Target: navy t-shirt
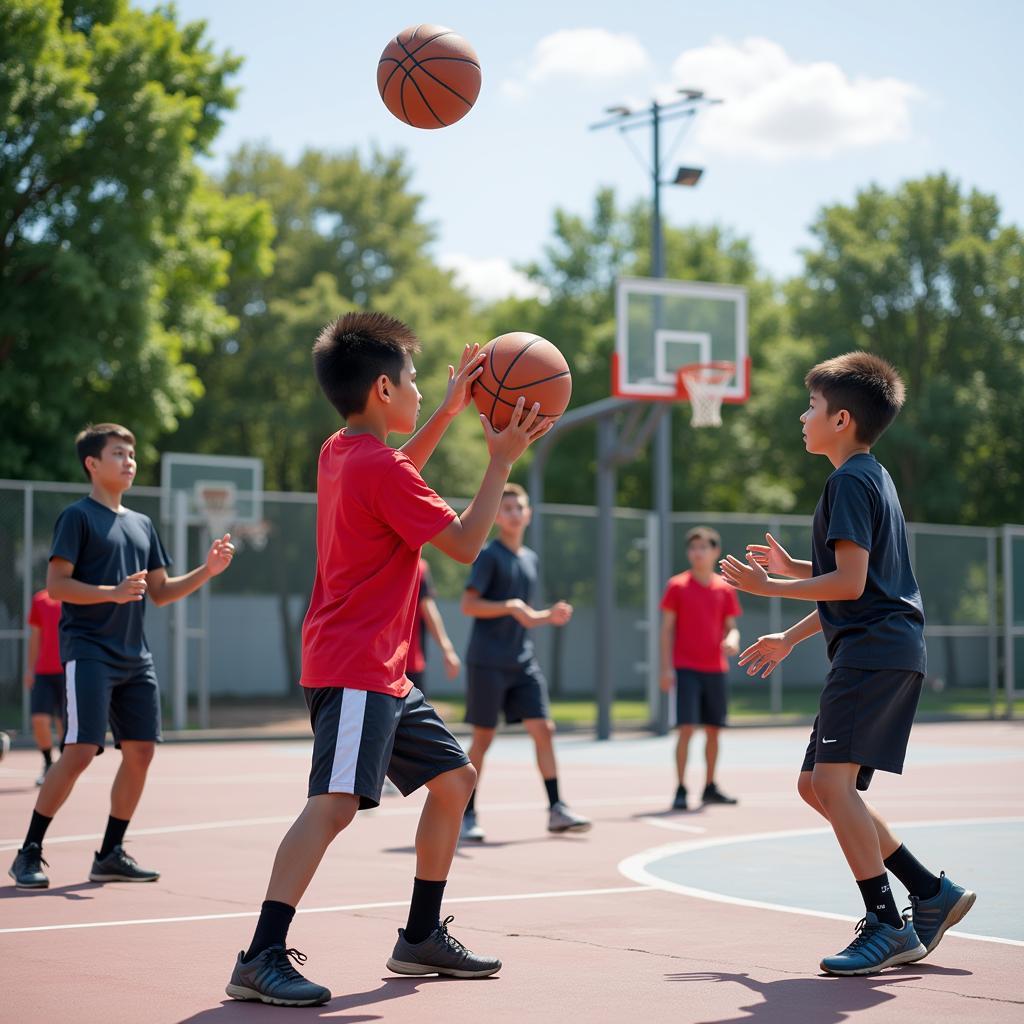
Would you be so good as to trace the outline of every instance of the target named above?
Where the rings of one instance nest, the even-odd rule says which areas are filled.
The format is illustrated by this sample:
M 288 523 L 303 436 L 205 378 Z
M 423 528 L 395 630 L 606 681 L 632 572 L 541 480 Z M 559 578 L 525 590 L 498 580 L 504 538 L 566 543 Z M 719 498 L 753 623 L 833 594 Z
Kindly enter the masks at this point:
M 150 518 L 129 508 L 116 512 L 88 496 L 64 509 L 55 526 L 50 558 L 61 558 L 73 564 L 72 578 L 91 585 L 116 585 L 129 575 L 144 570 L 151 571 L 171 564 Z M 91 659 L 119 665 L 153 661 L 142 629 L 146 598 L 141 601 L 120 604 L 109 602 L 87 605 L 63 601 L 60 628 L 60 652 L 63 663 L 79 659 Z
M 500 601 L 518 598 L 529 605 L 538 579 L 538 559 L 536 553 L 525 546 L 514 552 L 495 538 L 483 548 L 473 565 L 466 589 L 475 590 L 483 600 Z M 510 614 L 491 619 L 474 618 L 466 657 L 467 663 L 498 668 L 515 668 L 534 659 L 534 645 L 526 629 Z
M 831 666 L 867 669 L 894 669 L 925 673 L 924 611 L 920 591 L 911 566 L 905 521 L 893 481 L 883 466 L 869 452 L 853 456 L 830 475 L 813 518 L 813 575 L 819 576 L 836 570 L 835 543 L 841 540 L 851 541 L 870 553 L 864 593 L 856 600 L 817 602 Z

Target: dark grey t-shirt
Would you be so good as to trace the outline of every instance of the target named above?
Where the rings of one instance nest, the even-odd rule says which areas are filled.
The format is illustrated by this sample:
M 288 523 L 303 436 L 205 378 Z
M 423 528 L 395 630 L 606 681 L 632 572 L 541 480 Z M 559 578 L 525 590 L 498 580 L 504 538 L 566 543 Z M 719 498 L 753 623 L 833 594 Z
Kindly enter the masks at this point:
M 817 602 L 831 666 L 867 669 L 894 669 L 925 673 L 924 612 L 920 591 L 911 566 L 905 521 L 893 480 L 872 454 L 864 453 L 853 456 L 830 475 L 815 512 L 812 530 L 812 564 L 815 577 L 836 570 L 835 543 L 840 540 L 851 541 L 869 552 L 867 580 L 863 594 L 857 600 Z
M 153 523 L 146 515 L 127 509 L 116 513 L 89 496 L 65 508 L 56 522 L 50 555 L 73 563 L 72 579 L 94 585 L 116 585 L 129 575 L 142 570 L 154 570 L 171 564 Z M 91 659 L 119 665 L 152 661 L 143 629 L 145 600 L 123 604 L 110 602 L 88 605 L 63 602 L 60 626 L 60 653 L 63 663 L 79 659 Z
M 485 600 L 499 601 L 518 598 L 530 605 L 538 577 L 538 559 L 536 553 L 525 546 L 514 552 L 495 538 L 483 548 L 473 565 L 466 589 L 473 589 Z M 534 659 L 534 646 L 526 628 L 509 615 L 491 619 L 474 618 L 466 658 L 468 663 L 498 668 L 515 668 Z

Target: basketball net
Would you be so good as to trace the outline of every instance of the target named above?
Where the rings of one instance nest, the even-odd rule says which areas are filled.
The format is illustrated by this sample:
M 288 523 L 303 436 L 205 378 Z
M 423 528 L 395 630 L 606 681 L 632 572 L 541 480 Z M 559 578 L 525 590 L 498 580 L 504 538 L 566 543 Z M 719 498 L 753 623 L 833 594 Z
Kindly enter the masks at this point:
M 680 368 L 677 372 L 677 395 L 681 398 L 688 398 L 691 404 L 692 412 L 691 422 L 694 427 L 718 427 L 722 425 L 721 412 L 722 403 L 730 382 L 735 374 L 736 367 L 734 362 L 712 362 L 703 364 L 691 364 Z
M 200 482 L 195 485 L 195 504 L 209 531 L 211 539 L 218 539 L 228 532 L 235 520 L 235 507 L 236 489 L 233 484 Z

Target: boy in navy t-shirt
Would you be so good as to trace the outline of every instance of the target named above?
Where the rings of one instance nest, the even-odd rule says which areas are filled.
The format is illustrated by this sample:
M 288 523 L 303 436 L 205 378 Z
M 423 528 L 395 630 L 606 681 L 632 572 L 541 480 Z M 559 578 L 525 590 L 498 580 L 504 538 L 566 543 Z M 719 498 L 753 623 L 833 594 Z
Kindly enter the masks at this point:
M 89 427 L 76 437 L 77 454 L 92 485 L 90 495 L 66 507 L 56 522 L 47 576 L 49 596 L 61 602 L 60 655 L 65 674 L 67 719 L 62 757 L 46 775 L 39 793 L 27 836 L 8 873 L 20 889 L 48 888 L 49 880 L 42 868 L 42 843 L 49 823 L 70 794 L 80 774 L 104 748 L 108 721 L 122 760 L 111 789 L 111 811 L 100 850 L 96 853 L 89 877 L 94 882 L 157 880 L 159 872 L 142 869 L 122 847 L 125 831 L 141 797 L 156 742 L 160 740 L 160 705 L 158 684 L 142 625 L 147 597 L 159 606 L 181 599 L 227 568 L 235 551 L 228 535 L 213 541 L 204 565 L 179 578 L 167 577 L 168 559 L 151 519 L 120 504 L 124 494 L 132 485 L 136 471 L 134 435 L 122 426 L 107 423 Z
M 796 644 L 820 631 L 825 634 L 830 667 L 798 782 L 801 797 L 830 822 L 864 898 L 865 912 L 854 941 L 839 954 L 822 959 L 822 970 L 837 975 L 872 974 L 888 966 L 919 961 L 934 949 L 947 929 L 963 918 L 975 901 L 975 894 L 924 868 L 895 836 L 878 812 L 862 799 L 875 769 L 900 774 L 925 672 L 924 610 L 910 562 L 906 525 L 892 479 L 870 450 L 903 406 L 905 386 L 896 370 L 883 359 L 865 352 L 852 352 L 817 365 L 805 377 L 811 400 L 801 420 L 806 451 L 828 457 L 834 468 L 814 514 L 811 562 L 795 560 L 768 534 L 767 545 L 749 545 L 745 564 L 732 556 L 722 561 L 723 576 L 737 588 L 753 594 L 816 601 L 817 609 L 786 632 L 762 637 L 739 658 L 751 675 L 767 676 Z M 889 885 L 888 868 L 909 890 L 913 920 L 900 916 Z

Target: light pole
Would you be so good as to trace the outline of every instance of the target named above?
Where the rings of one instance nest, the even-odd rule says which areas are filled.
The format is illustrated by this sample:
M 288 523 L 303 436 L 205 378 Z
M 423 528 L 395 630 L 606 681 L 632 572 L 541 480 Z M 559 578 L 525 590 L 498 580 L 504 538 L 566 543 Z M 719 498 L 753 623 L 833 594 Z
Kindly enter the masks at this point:
M 651 242 L 651 276 L 658 279 L 664 276 L 664 248 L 660 196 L 662 184 L 673 184 L 691 187 L 696 185 L 702 174 L 702 169 L 679 167 L 674 179 L 667 182 L 662 179 L 663 164 L 673 153 L 695 117 L 703 108 L 723 102 L 705 96 L 702 91 L 694 89 L 680 89 L 681 98 L 664 104 L 652 99 L 649 107 L 633 110 L 626 106 L 615 106 L 605 110 L 612 117 L 591 126 L 592 131 L 616 126 L 634 151 L 627 132 L 650 126 L 652 142 L 651 159 L 649 167 L 652 193 Z M 670 411 L 659 419 L 655 437 L 654 470 L 654 508 L 658 523 L 658 565 L 662 582 L 667 581 L 674 568 L 671 515 L 672 510 L 672 418 Z M 680 119 L 684 122 L 666 157 L 662 158 L 661 129 L 664 123 Z M 668 729 L 668 710 L 667 695 L 661 694 L 656 726 L 663 733 Z

